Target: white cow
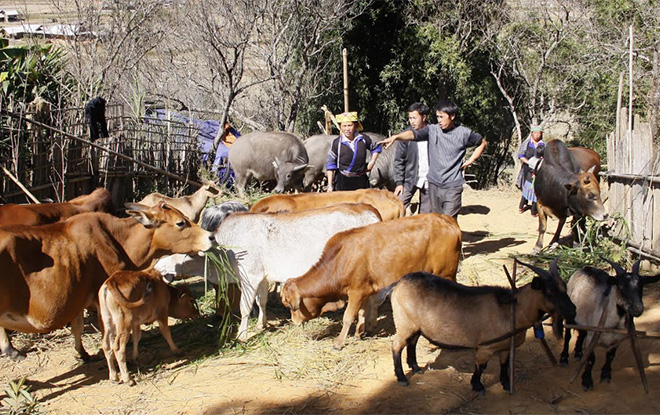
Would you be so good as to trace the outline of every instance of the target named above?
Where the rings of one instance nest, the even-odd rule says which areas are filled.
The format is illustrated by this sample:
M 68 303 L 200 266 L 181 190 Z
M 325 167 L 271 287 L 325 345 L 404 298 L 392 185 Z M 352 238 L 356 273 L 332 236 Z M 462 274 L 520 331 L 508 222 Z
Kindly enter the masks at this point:
M 235 262 L 241 289 L 241 299 L 240 303 L 241 319 L 238 336 L 239 340 L 246 340 L 248 336 L 248 318 L 256 298 L 259 311 L 257 330 L 262 330 L 266 324 L 265 312 L 269 282 L 283 283 L 287 280 L 304 274 L 320 257 L 327 241 L 336 233 L 380 221 L 380 215 L 372 206 L 364 204 L 339 204 L 334 206 L 298 212 L 284 213 L 236 213 L 226 218 L 214 234 L 217 243 L 226 248 L 229 258 Z

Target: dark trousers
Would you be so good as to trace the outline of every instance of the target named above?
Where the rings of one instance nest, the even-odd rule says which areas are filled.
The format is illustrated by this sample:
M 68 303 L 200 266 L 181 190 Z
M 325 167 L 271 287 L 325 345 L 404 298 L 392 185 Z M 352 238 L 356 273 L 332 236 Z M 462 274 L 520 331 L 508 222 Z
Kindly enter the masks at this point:
M 369 178 L 366 174 L 362 176 L 354 177 L 348 177 L 337 171 L 335 174 L 335 177 L 333 187 L 334 190 L 354 190 L 361 189 L 370 188 Z

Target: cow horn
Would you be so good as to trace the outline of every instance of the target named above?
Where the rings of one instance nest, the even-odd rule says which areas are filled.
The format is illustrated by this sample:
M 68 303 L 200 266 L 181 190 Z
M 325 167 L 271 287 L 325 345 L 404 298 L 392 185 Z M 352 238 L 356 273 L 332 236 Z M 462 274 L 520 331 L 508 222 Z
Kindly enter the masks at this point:
M 619 264 L 612 261 L 606 258 L 602 257 L 601 257 L 603 260 L 610 264 L 615 271 L 618 277 L 619 276 L 625 274 L 626 272 Z
M 309 165 L 306 163 L 297 166 L 293 168 L 293 171 L 296 172 L 306 168 Z

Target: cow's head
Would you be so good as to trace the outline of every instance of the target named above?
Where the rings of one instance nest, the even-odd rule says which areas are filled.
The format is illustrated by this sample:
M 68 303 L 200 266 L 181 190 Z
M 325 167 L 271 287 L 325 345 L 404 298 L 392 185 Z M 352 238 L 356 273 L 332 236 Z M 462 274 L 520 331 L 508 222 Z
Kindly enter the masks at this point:
M 168 315 L 175 318 L 182 319 L 190 319 L 199 317 L 200 313 L 195 301 L 194 297 L 188 288 L 184 286 L 174 286 L 168 285 L 168 289 L 170 294 L 170 300 L 168 308 Z
M 565 185 L 568 192 L 568 205 L 572 214 L 587 215 L 598 221 L 605 220 L 608 216 L 601 199 L 599 182 L 593 173 L 595 167 L 591 167 L 587 172 L 582 171 L 577 174 L 577 180 L 571 183 Z
M 548 271 L 529 264 L 518 261 L 521 264 L 529 268 L 538 275 L 531 281 L 531 288 L 540 292 L 543 297 L 542 309 L 546 312 L 555 315 L 553 326 L 554 332 L 557 337 L 562 337 L 561 322 L 561 316 L 569 323 L 574 323 L 576 315 L 576 307 L 568 296 L 565 282 L 561 279 L 557 264 L 558 258 L 552 262 Z
M 341 300 L 333 302 L 328 302 L 320 298 L 308 297 L 304 297 L 300 292 L 299 288 L 294 280 L 288 280 L 281 289 L 281 299 L 284 306 L 290 309 L 292 322 L 297 325 L 317 317 L 326 312 L 336 311 L 344 306 L 345 302 Z
M 212 247 L 214 240 L 212 233 L 205 230 L 185 217 L 180 211 L 162 201 L 153 207 L 135 203 L 126 203 L 127 213 L 135 219 L 146 228 L 152 230 L 151 243 L 150 249 L 145 249 L 154 252 L 160 252 L 161 254 L 180 253 L 196 254 L 201 251 L 207 251 Z
M 279 158 L 274 158 L 276 159 L 272 162 L 274 169 L 277 184 L 274 190 L 275 193 L 282 193 L 290 189 L 300 189 L 302 184 L 304 173 L 308 165 L 307 161 L 280 161 Z

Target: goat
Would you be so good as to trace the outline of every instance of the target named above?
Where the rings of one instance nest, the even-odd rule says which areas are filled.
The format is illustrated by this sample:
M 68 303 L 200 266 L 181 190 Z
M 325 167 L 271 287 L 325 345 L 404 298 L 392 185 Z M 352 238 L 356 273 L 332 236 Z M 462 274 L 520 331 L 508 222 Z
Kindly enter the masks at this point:
M 593 267 L 585 267 L 574 272 L 568 282 L 568 295 L 577 307 L 577 313 L 576 320 L 577 324 L 589 326 L 598 326 L 603 317 L 603 328 L 625 329 L 627 316 L 638 317 L 642 314 L 644 307 L 642 299 L 644 285 L 659 281 L 660 275 L 652 277 L 639 276 L 639 260 L 634 264 L 630 273 L 614 262 L 606 260 L 616 272 L 616 277 L 611 276 L 604 271 Z M 597 345 L 606 349 L 606 361 L 601 370 L 600 381 L 611 382 L 611 365 L 619 344 L 628 336 L 621 334 L 608 333 L 604 332 L 599 337 Z M 589 354 L 582 378 L 582 386 L 584 391 L 593 390 L 593 380 L 591 372 L 595 363 L 595 352 Z M 579 359 L 583 357 L 582 347 L 586 339 L 588 345 L 595 333 L 591 331 L 579 330 L 579 334 L 575 344 L 574 353 L 575 358 Z M 568 364 L 569 344 L 571 337 L 571 329 L 566 327 L 564 345 L 560 358 L 560 363 L 564 366 Z
M 148 195 L 142 199 L 139 203 L 150 207 L 158 205 L 161 200 L 173 206 L 180 211 L 185 216 L 192 221 L 196 223 L 199 221 L 200 215 L 209 197 L 213 198 L 221 196 L 222 192 L 218 186 L 212 182 L 206 181 L 203 186 L 191 195 L 184 196 L 179 198 L 174 198 L 166 196 L 156 192 Z
M 409 273 L 396 283 L 390 296 L 396 332 L 391 347 L 396 377 L 400 385 L 407 386 L 408 381 L 402 369 L 401 356 L 403 348 L 407 347 L 407 363 L 414 373 L 421 372 L 416 360 L 416 344 L 421 335 L 432 343 L 444 348 L 476 348 L 475 370 L 471 380 L 472 389 L 482 394 L 486 393 L 480 378 L 491 356 L 498 353 L 501 366 L 500 380 L 505 390 L 511 390 L 508 370 L 510 338 L 506 336 L 511 331 L 511 302 L 517 302 L 515 314 L 516 328 L 514 332 L 516 348 L 525 341 L 525 331 L 546 313 L 558 312 L 571 322 L 575 316 L 575 309 L 566 292 L 566 286 L 559 276 L 556 259 L 551 265 L 549 272 L 531 265 L 521 263 L 539 275 L 516 292 L 506 288 L 489 286 L 469 287 L 423 272 Z M 561 330 L 556 330 L 555 335 L 561 337 Z

